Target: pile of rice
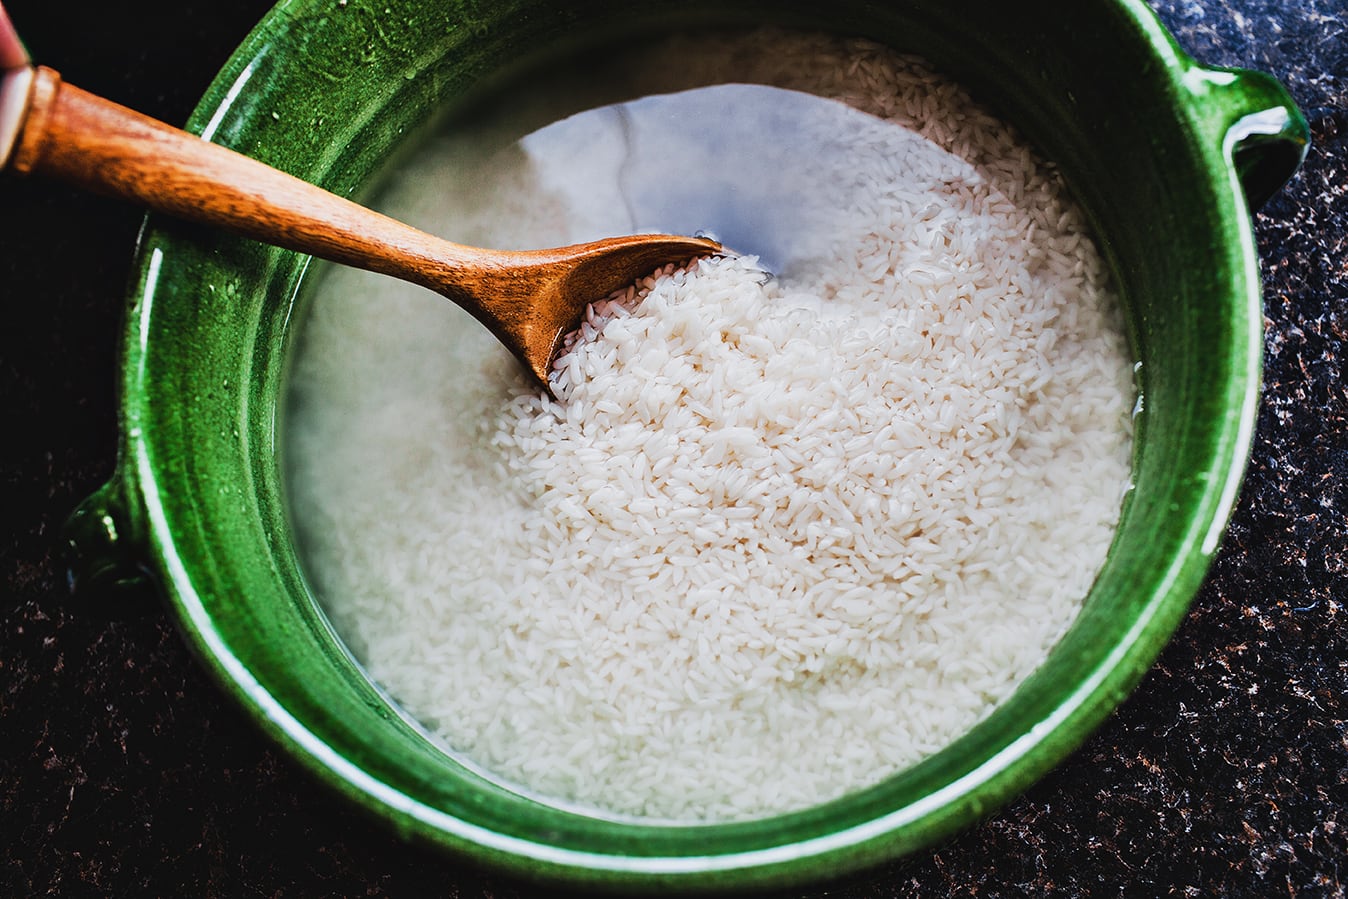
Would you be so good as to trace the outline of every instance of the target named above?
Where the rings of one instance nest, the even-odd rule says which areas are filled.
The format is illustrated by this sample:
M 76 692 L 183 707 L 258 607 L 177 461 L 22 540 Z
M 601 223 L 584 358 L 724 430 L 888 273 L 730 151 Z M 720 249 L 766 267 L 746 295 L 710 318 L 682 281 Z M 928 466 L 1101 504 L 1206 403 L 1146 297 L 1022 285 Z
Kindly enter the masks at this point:
M 870 201 L 846 210 L 827 256 L 773 279 L 751 258 L 708 259 L 664 271 L 597 305 L 554 373 L 555 401 L 539 394 L 482 331 L 434 296 L 354 273 L 334 271 L 305 328 L 288 428 L 293 501 L 309 570 L 336 626 L 377 681 L 456 754 L 520 788 L 614 813 L 683 820 L 744 819 L 808 806 L 872 783 L 938 750 L 976 723 L 1038 666 L 1074 617 L 1105 557 L 1129 475 L 1131 367 L 1101 262 L 1056 174 L 963 94 L 917 61 L 859 41 L 775 34 L 684 43 L 647 56 L 642 72 L 681 72 L 669 89 L 736 78 L 830 95 L 893 126 L 866 132 L 840 164 Z M 500 174 L 491 210 L 441 209 L 441 233 L 470 242 L 512 246 L 580 240 L 529 207 L 529 181 Z M 385 209 L 425 220 L 425 179 L 446 177 L 442 157 L 405 173 Z

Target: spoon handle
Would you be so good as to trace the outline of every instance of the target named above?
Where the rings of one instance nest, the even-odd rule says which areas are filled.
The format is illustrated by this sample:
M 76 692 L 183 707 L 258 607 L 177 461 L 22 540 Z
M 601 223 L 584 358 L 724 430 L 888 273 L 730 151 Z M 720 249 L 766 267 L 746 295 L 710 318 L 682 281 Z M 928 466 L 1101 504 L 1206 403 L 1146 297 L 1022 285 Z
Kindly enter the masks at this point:
M 449 243 L 344 199 L 272 167 L 62 82 L 57 72 L 41 66 L 35 70 L 27 110 L 9 165 L 19 172 L 46 175 L 95 192 L 112 195 L 176 217 L 217 226 L 269 243 L 442 290 L 446 289 L 446 271 L 492 263 L 493 253 Z

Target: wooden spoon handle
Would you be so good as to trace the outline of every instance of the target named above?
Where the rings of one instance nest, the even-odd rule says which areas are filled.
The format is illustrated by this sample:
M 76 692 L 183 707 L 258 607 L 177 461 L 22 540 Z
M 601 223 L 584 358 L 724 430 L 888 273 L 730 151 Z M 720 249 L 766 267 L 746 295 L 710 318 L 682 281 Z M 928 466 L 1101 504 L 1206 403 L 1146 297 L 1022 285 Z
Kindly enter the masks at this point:
M 37 68 L 27 112 L 11 160 L 13 169 L 54 177 L 93 191 L 116 196 L 181 218 L 219 226 L 265 242 L 444 290 L 446 268 L 483 264 L 484 251 L 449 243 L 388 218 L 262 163 L 67 84 L 51 68 Z

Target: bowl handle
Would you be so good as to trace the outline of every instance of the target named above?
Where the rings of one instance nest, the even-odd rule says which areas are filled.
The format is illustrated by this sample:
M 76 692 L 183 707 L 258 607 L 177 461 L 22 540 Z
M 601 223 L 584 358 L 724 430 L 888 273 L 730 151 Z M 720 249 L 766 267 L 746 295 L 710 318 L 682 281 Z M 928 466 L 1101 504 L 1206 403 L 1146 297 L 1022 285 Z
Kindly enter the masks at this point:
M 1242 187 L 1250 210 L 1256 210 L 1290 179 L 1306 156 L 1311 141 L 1307 122 L 1292 98 L 1278 81 L 1265 73 L 1241 69 L 1211 68 L 1194 65 L 1186 73 L 1184 82 L 1193 97 L 1203 126 L 1220 145 Z
M 143 562 L 144 531 L 130 499 L 132 492 L 125 477 L 119 472 L 106 484 L 77 506 L 64 524 L 62 536 L 68 583 L 73 594 L 93 608 L 112 617 L 124 617 L 148 610 L 156 604 L 155 579 Z

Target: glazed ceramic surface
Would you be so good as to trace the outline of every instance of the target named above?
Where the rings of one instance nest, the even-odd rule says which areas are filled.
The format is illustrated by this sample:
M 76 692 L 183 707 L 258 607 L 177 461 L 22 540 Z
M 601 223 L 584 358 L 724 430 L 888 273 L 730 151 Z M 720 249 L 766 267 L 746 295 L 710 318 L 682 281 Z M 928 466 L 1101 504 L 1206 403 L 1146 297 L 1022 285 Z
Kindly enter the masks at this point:
M 331 630 L 307 585 L 290 539 L 278 456 L 280 403 L 295 320 L 302 314 L 306 258 L 227 236 L 152 219 L 141 242 L 123 342 L 122 457 L 116 478 L 72 518 L 76 577 L 85 584 L 114 583 L 147 572 L 163 585 L 169 607 L 206 666 L 263 728 L 324 781 L 402 833 L 529 876 L 612 887 L 733 887 L 800 882 L 875 863 L 940 839 L 1026 787 L 1076 747 L 1134 686 L 1180 620 L 1205 573 L 1237 493 L 1253 429 L 1262 349 L 1260 291 L 1247 202 L 1260 203 L 1291 174 L 1306 149 L 1306 124 L 1281 88 L 1263 74 L 1203 69 L 1182 55 L 1141 2 L 1006 4 L 887 3 L 656 3 L 427 0 L 296 0 L 278 5 L 239 49 L 196 110 L 190 129 L 346 196 L 367 191 L 391 156 L 432 117 L 481 96 L 503 78 L 628 37 L 690 27 L 802 26 L 864 36 L 922 55 L 965 84 L 1059 164 L 1090 218 L 1124 299 L 1143 398 L 1131 491 L 1113 548 L 1080 618 L 1043 667 L 988 719 L 945 751 L 871 789 L 807 811 L 746 823 L 684 827 L 623 823 L 548 806 L 485 780 L 441 753 L 372 685 Z

